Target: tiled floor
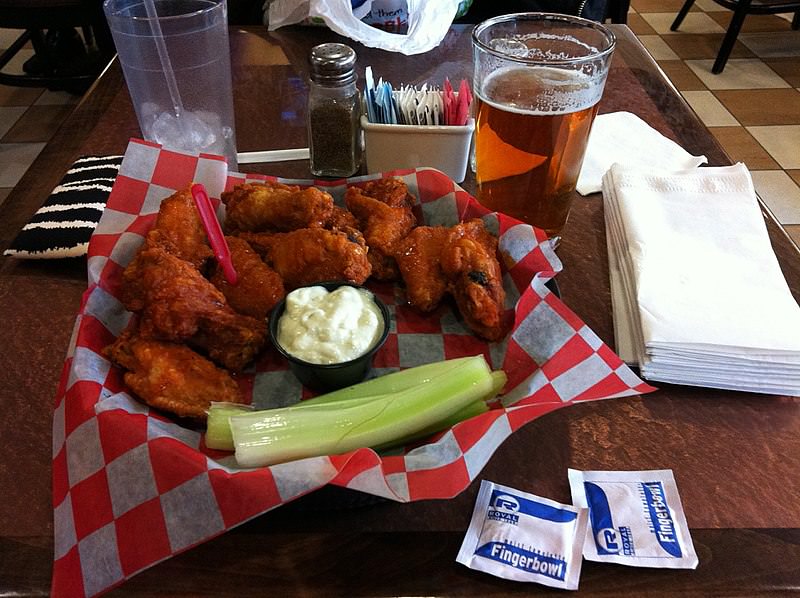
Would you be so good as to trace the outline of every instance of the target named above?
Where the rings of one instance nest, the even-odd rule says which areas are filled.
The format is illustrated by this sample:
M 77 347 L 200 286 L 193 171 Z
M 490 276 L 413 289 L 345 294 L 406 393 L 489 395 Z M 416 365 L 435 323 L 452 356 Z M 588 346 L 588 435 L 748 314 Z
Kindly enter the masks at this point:
M 790 30 L 790 15 L 749 15 L 722 75 L 712 75 L 710 70 L 732 13 L 710 0 L 698 0 L 676 33 L 668 29 L 684 0 L 632 0 L 628 24 L 733 159 L 744 162 L 753 173 L 756 189 L 794 239 L 800 245 L 800 31 Z M 66 93 L 0 86 L 0 205 L 78 99 Z M 0 49 L 8 47 L 18 32 L 0 29 Z M 22 64 L 33 52 L 24 49 L 8 68 L 21 72 Z

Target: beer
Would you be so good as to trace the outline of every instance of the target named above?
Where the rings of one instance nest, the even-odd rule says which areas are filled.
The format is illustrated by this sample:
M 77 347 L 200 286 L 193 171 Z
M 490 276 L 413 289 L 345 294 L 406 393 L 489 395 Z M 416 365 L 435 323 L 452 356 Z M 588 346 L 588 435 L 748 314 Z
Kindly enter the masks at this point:
M 477 93 L 476 168 L 479 201 L 488 208 L 506 214 L 543 229 L 551 237 L 558 236 L 566 221 L 583 159 L 590 130 L 603 88 L 581 72 L 547 67 L 527 67 L 513 66 L 496 70 L 487 76 Z

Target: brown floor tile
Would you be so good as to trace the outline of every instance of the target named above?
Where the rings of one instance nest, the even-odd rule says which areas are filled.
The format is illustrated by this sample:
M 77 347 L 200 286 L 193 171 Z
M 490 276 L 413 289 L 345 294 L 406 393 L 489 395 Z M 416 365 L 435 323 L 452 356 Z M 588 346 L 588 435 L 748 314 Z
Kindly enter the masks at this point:
M 3 206 L 2 205 L 12 190 L 12 188 L 0 188 L 0 206 Z
M 46 105 L 44 106 L 31 106 L 6 134 L 0 141 L 4 143 L 14 143 L 45 142 L 49 140 L 66 117 L 74 107 L 70 105 Z
M 667 12 L 672 12 L 677 13 L 684 4 L 684 0 L 631 0 L 631 5 L 637 12 L 641 13 L 658 12 L 662 13 Z M 691 10 L 694 11 L 699 10 L 696 6 L 692 6 Z
M 767 65 L 786 81 L 790 85 L 795 88 L 800 87 L 800 60 L 796 57 L 784 57 L 780 58 L 771 58 L 763 60 Z
M 742 162 L 751 170 L 769 170 L 781 168 L 771 157 L 767 151 L 754 139 L 747 130 L 742 127 L 711 127 L 710 131 L 715 136 L 731 159 L 736 162 Z
M 665 61 L 659 61 L 659 65 L 678 90 L 683 91 L 690 91 L 707 90 L 706 86 L 684 62 L 679 60 L 669 60 Z
M 792 169 L 790 170 L 786 170 L 786 172 L 800 187 L 800 170 Z
M 44 91 L 39 88 L 29 88 L 0 85 L 0 106 L 27 106 L 33 104 Z
M 627 19 L 627 25 L 635 35 L 652 35 L 657 33 L 641 15 L 634 13 L 629 13 Z
M 800 225 L 785 225 L 784 227 L 787 232 L 792 239 L 799 248 L 800 246 Z
M 723 34 L 672 34 L 662 36 L 664 40 L 677 55 L 683 59 L 703 59 L 716 58 L 723 38 Z M 732 58 L 749 58 L 755 55 L 742 44 L 738 40 L 735 44 L 730 56 Z
M 795 89 L 756 89 L 752 90 L 718 90 L 713 92 L 720 101 L 737 119 L 743 126 L 766 125 L 791 125 L 800 124 L 800 93 Z
M 740 31 L 747 33 L 779 31 L 786 31 L 791 29 L 789 22 L 775 15 L 763 15 L 751 14 L 746 17 L 744 22 Z M 718 22 L 721 26 L 727 30 L 734 11 L 724 11 L 720 12 L 708 13 L 711 18 Z

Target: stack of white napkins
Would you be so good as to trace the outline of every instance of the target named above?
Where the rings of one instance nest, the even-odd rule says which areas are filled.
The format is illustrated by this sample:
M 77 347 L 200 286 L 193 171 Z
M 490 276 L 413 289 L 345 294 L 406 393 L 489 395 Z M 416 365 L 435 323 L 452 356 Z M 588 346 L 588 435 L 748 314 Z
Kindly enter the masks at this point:
M 600 192 L 602 178 L 614 162 L 632 166 L 654 167 L 670 171 L 687 170 L 707 162 L 706 156 L 694 156 L 677 144 L 657 131 L 636 115 L 628 112 L 615 112 L 596 116 L 593 124 L 576 189 L 581 195 Z
M 677 174 L 614 164 L 603 178 L 603 188 L 617 351 L 624 360 L 639 364 L 642 375 L 649 380 L 775 394 L 800 396 L 800 308 L 791 294 L 771 246 L 749 173 L 744 165 L 697 168 Z

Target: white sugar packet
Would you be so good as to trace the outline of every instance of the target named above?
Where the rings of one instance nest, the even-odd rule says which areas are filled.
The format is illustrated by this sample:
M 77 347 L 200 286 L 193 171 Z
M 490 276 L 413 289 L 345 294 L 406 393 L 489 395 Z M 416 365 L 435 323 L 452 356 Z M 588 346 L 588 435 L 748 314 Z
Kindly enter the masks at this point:
M 707 162 L 706 156 L 693 156 L 676 143 L 663 135 L 637 116 L 628 112 L 615 112 L 596 116 L 593 123 L 582 167 L 577 184 L 577 190 L 582 196 L 601 191 L 602 177 L 614 163 L 671 171 L 689 170 Z
M 569 469 L 568 474 L 573 502 L 576 506 L 588 508 L 590 525 L 585 538 L 583 556 L 590 561 L 608 562 L 641 567 L 695 569 L 698 563 L 672 470 L 628 471 L 582 471 Z
M 577 508 L 491 482 L 483 479 L 468 529 L 456 560 L 468 567 L 510 580 L 534 582 L 553 587 L 574 590 L 578 588 L 582 560 L 581 555 L 583 540 L 586 534 L 588 511 L 584 508 Z

